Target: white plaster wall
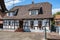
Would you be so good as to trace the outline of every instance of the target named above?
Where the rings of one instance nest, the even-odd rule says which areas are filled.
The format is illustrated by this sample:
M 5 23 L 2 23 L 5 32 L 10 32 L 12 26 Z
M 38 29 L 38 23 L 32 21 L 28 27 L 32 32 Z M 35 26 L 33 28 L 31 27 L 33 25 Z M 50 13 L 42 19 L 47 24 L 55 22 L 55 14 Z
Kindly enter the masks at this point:
M 36 29 L 31 29 L 30 26 L 30 22 L 31 20 L 26 20 L 23 22 L 28 21 L 28 24 L 25 24 L 29 26 L 30 27 L 26 27 L 24 28 L 23 26 L 23 29 L 26 29 L 31 31 L 32 32 L 44 32 L 44 29 L 41 29 L 41 30 L 36 26 L 38 26 L 38 23 L 37 20 L 32 20 L 35 21 L 34 23 L 36 23 L 33 25 L 37 27 L 34 27 Z M 42 21 L 42 27 L 45 26 L 45 22 L 50 20 L 45 19 L 43 20 L 38 20 L 38 21 Z M 46 27 L 47 31 L 49 31 L 49 22 Z M 23 23 L 23 25 L 24 25 L 24 24 Z

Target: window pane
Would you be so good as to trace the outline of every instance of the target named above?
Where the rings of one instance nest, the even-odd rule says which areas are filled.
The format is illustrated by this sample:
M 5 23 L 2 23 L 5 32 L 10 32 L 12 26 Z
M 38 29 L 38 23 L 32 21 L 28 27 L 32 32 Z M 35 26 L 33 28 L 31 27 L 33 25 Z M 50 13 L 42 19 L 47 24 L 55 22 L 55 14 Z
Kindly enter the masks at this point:
M 30 26 L 30 19 L 28 22 L 28 26 Z
M 19 10 L 15 10 L 14 12 L 7 13 L 7 16 L 16 16 L 18 11 Z
M 44 21 L 43 19 L 42 26 L 46 26 L 44 25 L 49 26 L 49 20 L 45 19 Z M 46 23 L 47 21 L 47 25 Z
M 19 26 L 19 20 L 16 20 L 15 22 L 15 26 Z
M 5 19 L 3 25 L 6 26 L 7 22 Z
M 36 10 L 32 10 L 31 13 L 31 15 L 35 15 L 36 14 Z
M 46 20 L 42 20 L 42 26 L 46 26 L 45 25 Z
M 17 28 L 19 27 L 19 20 L 13 21 L 15 20 L 5 20 L 3 25 L 4 27 L 5 28 L 10 29 L 14 29 L 14 27 Z M 6 26 L 5 27 L 5 25 L 6 25 Z
M 34 20 L 34 26 L 38 26 L 38 20 Z
M 28 26 L 28 21 L 24 21 L 24 26 Z
M 42 6 L 39 10 L 39 14 L 43 14 L 43 11 Z
M 34 23 L 34 21 L 30 21 L 30 24 L 33 25 Z

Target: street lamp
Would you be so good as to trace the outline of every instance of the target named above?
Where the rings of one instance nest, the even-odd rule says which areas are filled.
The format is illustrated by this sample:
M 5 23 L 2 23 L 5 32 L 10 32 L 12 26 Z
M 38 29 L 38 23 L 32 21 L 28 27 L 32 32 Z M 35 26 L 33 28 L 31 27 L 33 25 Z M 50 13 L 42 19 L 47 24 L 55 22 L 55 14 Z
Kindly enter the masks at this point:
M 47 37 L 46 28 L 48 21 L 45 22 L 45 28 L 44 26 L 45 30 L 44 32 L 46 33 L 44 34 L 45 40 L 46 40 Z

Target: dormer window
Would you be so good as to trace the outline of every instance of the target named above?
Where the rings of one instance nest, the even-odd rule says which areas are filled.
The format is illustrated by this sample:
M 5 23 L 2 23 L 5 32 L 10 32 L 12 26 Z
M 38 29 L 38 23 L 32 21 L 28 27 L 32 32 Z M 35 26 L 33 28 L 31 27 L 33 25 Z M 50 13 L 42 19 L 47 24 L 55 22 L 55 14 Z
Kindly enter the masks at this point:
M 8 13 L 7 12 L 7 16 L 16 16 L 18 12 L 18 10 L 14 10 L 16 11 L 12 11 Z
M 9 12 L 11 13 L 7 13 L 7 16 L 14 16 L 14 12 Z
M 38 10 L 31 10 L 30 12 L 29 10 L 29 15 L 38 15 Z
M 40 7 L 38 15 L 39 14 L 43 14 L 43 9 L 44 8 Z
M 29 15 L 36 15 L 43 14 L 43 8 L 41 7 L 32 7 L 34 8 L 30 8 L 29 11 Z

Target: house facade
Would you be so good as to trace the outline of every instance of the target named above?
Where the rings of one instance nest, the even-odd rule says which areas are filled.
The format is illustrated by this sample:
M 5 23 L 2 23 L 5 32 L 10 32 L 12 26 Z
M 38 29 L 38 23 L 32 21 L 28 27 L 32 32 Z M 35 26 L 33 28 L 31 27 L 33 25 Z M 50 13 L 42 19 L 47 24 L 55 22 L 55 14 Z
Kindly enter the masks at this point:
M 55 15 L 54 19 L 55 23 L 56 31 L 57 32 L 60 34 L 60 15 Z
M 42 3 L 38 3 L 34 4 L 36 3 L 26 5 L 18 6 L 15 7 L 10 10 L 11 12 L 6 13 L 6 14 L 3 19 L 3 28 L 4 30 L 8 30 L 11 31 L 11 30 L 15 31 L 19 31 L 32 32 L 43 32 L 44 30 L 45 25 L 47 27 L 45 28 L 49 31 L 50 31 L 51 23 L 51 19 L 53 18 L 52 15 L 52 5 L 50 3 L 46 2 Z M 47 23 L 46 24 L 46 22 L 47 22 Z
M 22 31 L 29 32 L 43 32 L 45 27 L 46 27 L 47 30 L 50 31 L 51 23 L 52 17 L 53 19 L 52 14 L 52 5 L 51 4 L 47 2 L 42 2 L 44 3 L 36 3 L 25 5 L 17 6 L 13 8 L 4 15 L 5 16 L 1 18 L 3 19 L 2 26 L 3 24 L 2 29 L 5 31 L 15 31 L 24 32 Z
M 55 15 L 54 19 L 55 23 L 56 26 L 60 26 L 60 15 Z

